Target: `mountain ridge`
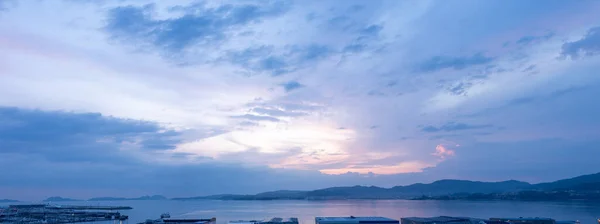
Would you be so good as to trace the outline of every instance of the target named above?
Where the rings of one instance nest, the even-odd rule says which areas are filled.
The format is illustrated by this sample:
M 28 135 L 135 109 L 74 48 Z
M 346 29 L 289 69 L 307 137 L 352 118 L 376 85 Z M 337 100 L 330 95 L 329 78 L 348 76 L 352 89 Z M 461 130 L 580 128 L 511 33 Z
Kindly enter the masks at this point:
M 388 188 L 373 186 L 363 186 L 359 185 L 342 187 L 332 187 L 307 191 L 282 190 L 243 195 L 239 194 L 224 194 L 192 197 L 172 198 L 172 200 L 201 200 L 205 199 L 228 200 L 316 200 L 339 199 L 413 199 L 417 197 L 431 198 L 455 194 L 466 195 L 485 195 L 500 194 L 513 192 L 546 191 L 560 190 L 564 191 L 600 189 L 600 173 L 594 173 L 556 181 L 536 184 L 515 180 L 511 180 L 491 182 L 464 180 L 445 179 L 439 180 L 429 183 L 418 183 L 407 185 Z

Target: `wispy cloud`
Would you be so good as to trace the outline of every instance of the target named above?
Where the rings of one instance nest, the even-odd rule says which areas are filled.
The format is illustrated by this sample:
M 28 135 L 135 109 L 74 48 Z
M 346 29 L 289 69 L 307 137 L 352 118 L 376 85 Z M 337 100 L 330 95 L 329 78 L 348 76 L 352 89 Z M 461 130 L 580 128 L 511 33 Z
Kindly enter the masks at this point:
M 423 62 L 419 65 L 418 70 L 424 72 L 431 72 L 449 68 L 457 70 L 461 70 L 467 68 L 471 66 L 483 65 L 492 62 L 495 58 L 485 56 L 483 53 L 477 53 L 470 56 L 459 57 L 441 56 L 437 56 L 433 57 L 428 60 Z
M 484 125 L 474 125 L 463 123 L 453 122 L 449 122 L 447 123 L 442 125 L 438 127 L 432 126 L 426 126 L 421 129 L 424 132 L 438 132 L 443 131 L 447 132 L 456 131 L 460 131 L 474 129 L 480 129 L 493 127 L 493 125 L 486 124 Z

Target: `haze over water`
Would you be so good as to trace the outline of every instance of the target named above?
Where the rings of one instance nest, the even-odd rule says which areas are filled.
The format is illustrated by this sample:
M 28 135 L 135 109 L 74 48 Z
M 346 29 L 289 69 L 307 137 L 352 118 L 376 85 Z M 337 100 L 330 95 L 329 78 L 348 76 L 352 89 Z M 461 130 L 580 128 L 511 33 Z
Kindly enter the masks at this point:
M 595 224 L 596 218 L 600 217 L 600 202 L 526 202 L 502 201 L 422 201 L 400 200 L 354 200 L 332 201 L 216 201 L 209 200 L 189 201 L 177 201 L 166 200 L 162 201 L 75 202 L 66 202 L 61 204 L 114 205 L 126 205 L 131 206 L 135 209 L 121 212 L 130 216 L 129 223 L 137 223 L 149 219 L 159 218 L 160 214 L 168 212 L 174 217 L 201 218 L 217 217 L 217 224 L 224 224 L 232 220 L 266 219 L 274 217 L 298 217 L 301 224 L 314 224 L 314 216 L 383 216 L 398 219 L 411 216 L 427 217 L 434 216 L 465 216 L 479 218 L 504 217 L 549 217 L 559 220 L 578 220 L 583 224 Z

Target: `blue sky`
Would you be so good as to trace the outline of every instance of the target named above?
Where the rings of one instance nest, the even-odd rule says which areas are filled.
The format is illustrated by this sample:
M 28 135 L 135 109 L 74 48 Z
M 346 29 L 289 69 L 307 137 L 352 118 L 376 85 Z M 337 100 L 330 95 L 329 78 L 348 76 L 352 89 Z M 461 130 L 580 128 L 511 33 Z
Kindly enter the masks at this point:
M 36 200 L 55 195 L 77 198 L 161 194 L 172 197 L 230 193 L 252 193 L 281 189 L 305 190 L 332 186 L 361 185 L 393 186 L 451 178 L 493 181 L 512 179 L 539 182 L 598 172 L 597 160 L 600 156 L 600 75 L 600 1 L 478 1 L 474 0 L 448 1 L 356 1 L 346 0 L 316 1 L 273 0 L 257 1 L 144 1 L 114 0 L 92 1 L 26 1 L 0 0 L 0 165 L 0 198 Z

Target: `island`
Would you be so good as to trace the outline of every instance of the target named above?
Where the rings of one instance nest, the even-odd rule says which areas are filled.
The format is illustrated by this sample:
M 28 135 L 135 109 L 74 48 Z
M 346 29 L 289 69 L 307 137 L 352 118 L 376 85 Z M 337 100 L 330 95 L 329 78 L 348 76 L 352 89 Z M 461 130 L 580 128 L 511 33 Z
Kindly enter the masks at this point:
M 91 198 L 87 200 L 89 201 L 119 201 L 138 200 L 167 200 L 167 198 L 161 195 L 154 195 L 150 196 L 146 195 L 148 196 L 143 196 L 135 198 L 114 197 L 101 197 Z

